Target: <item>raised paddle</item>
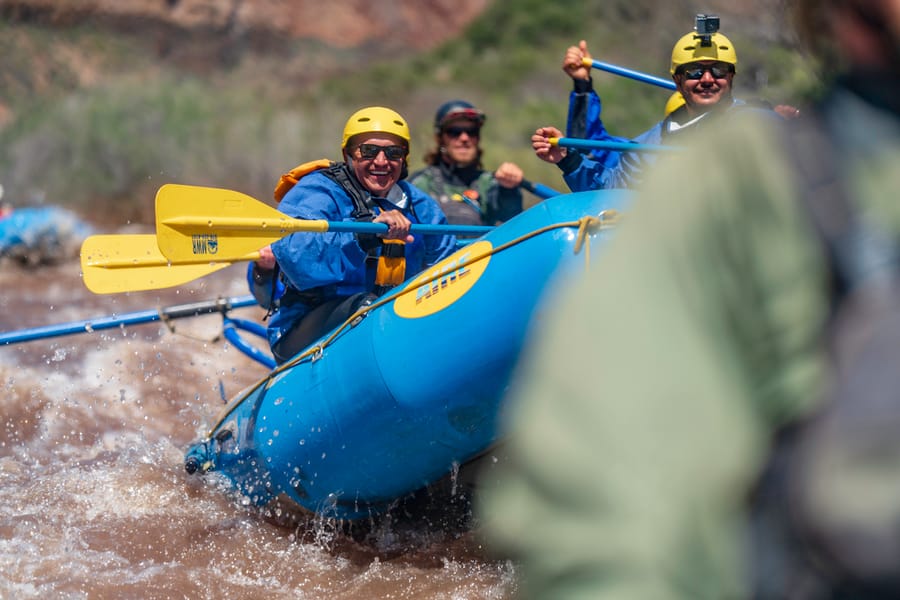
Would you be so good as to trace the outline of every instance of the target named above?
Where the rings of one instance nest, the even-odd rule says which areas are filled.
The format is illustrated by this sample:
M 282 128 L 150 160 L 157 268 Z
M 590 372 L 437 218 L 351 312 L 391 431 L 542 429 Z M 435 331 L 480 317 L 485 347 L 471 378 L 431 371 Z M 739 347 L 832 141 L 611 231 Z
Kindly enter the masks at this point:
M 283 237 L 296 232 L 320 232 L 387 233 L 389 227 L 383 223 L 375 223 L 294 219 L 244 193 L 225 189 L 175 184 L 166 184 L 157 191 L 156 202 L 157 240 L 160 252 L 174 263 L 183 264 L 190 262 L 231 262 L 246 260 L 246 256 Z M 490 226 L 413 224 L 410 229 L 411 234 L 458 234 L 479 235 L 492 230 Z
M 626 68 L 588 58 L 584 58 L 582 62 L 584 66 L 608 72 L 645 83 L 672 90 L 677 89 L 674 81 L 646 74 Z
M 184 284 L 224 268 L 233 263 L 214 260 L 207 256 L 189 256 L 177 261 L 168 260 L 159 250 L 156 235 L 95 235 L 87 238 L 81 246 L 81 265 L 84 283 L 89 290 L 98 294 L 105 294 L 166 288 Z M 256 260 L 259 256 L 258 252 L 252 252 L 233 260 Z

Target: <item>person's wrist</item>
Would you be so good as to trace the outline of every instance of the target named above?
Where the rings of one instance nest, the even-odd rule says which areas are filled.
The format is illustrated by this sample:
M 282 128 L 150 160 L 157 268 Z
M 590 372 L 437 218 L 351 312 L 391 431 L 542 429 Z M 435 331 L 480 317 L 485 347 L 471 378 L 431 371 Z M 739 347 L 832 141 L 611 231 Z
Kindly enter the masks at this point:
M 585 79 L 579 78 L 573 78 L 574 91 L 577 93 L 588 93 L 593 89 L 592 84 L 592 79 L 593 78 L 589 77 Z
M 581 163 L 581 155 L 577 152 L 569 152 L 563 156 L 561 160 L 556 163 L 565 176 L 577 169 Z

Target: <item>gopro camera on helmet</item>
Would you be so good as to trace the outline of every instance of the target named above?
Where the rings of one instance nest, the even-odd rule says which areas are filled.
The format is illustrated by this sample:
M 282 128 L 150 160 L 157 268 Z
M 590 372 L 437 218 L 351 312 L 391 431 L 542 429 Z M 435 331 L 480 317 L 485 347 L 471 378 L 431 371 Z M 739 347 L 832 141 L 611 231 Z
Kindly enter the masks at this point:
M 707 47 L 711 45 L 711 39 L 712 35 L 718 32 L 720 25 L 720 20 L 717 15 L 697 14 L 695 21 L 695 29 L 701 40 L 701 46 Z

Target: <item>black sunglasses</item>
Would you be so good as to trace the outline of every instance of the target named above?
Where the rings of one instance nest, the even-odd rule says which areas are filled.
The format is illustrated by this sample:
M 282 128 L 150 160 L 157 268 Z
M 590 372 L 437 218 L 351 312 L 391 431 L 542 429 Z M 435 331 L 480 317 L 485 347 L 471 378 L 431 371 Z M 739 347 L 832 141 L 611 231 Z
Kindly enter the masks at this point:
M 687 80 L 701 80 L 705 72 L 709 71 L 714 78 L 719 79 L 724 78 L 730 73 L 734 72 L 733 67 L 726 63 L 717 63 L 710 65 L 689 65 L 682 68 L 681 72 Z
M 365 160 L 373 160 L 383 151 L 387 160 L 392 161 L 400 160 L 406 157 L 408 151 L 405 147 L 397 145 L 381 146 L 374 144 L 368 144 L 364 143 L 357 146 L 361 158 Z
M 478 137 L 480 132 L 479 128 L 473 127 L 450 126 L 445 128 L 442 132 L 453 138 L 457 138 L 464 133 L 471 137 Z

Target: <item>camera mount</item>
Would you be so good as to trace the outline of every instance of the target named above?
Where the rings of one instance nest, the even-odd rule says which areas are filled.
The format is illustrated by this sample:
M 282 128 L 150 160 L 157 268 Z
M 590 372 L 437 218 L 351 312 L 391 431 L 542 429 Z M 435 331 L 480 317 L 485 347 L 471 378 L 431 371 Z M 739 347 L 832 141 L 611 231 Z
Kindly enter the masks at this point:
M 697 33 L 697 37 L 701 40 L 701 47 L 708 47 L 712 45 L 711 37 L 719 30 L 720 22 L 719 17 L 715 15 L 697 14 L 695 21 L 695 29 Z

